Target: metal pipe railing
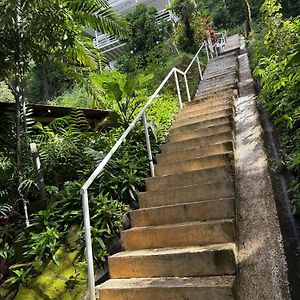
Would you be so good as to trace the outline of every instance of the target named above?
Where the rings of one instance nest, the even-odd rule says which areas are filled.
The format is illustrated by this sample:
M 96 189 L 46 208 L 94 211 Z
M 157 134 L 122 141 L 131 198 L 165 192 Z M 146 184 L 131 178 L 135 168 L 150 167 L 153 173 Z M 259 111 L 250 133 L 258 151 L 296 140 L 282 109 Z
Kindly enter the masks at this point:
M 189 65 L 184 72 L 174 67 L 168 74 L 156 90 L 148 100 L 144 106 L 116 143 L 87 180 L 81 188 L 80 192 L 82 196 L 84 224 L 85 230 L 86 253 L 87 263 L 89 299 L 96 300 L 95 289 L 94 269 L 93 262 L 92 242 L 91 235 L 91 230 L 88 195 L 88 189 L 93 182 L 104 168 L 113 155 L 118 149 L 131 131 L 140 119 L 143 119 L 148 156 L 150 168 L 151 176 L 155 176 L 154 167 L 151 148 L 146 114 L 146 110 L 159 93 L 171 76 L 174 75 L 180 108 L 183 106 L 179 82 L 178 79 L 178 74 L 182 75 L 184 78 L 187 94 L 188 101 L 191 101 L 191 97 L 188 83 L 187 74 L 194 62 L 197 61 L 200 78 L 200 80 L 203 80 L 199 57 L 201 50 L 205 49 L 208 61 L 209 59 L 209 53 L 207 43 L 204 41 Z

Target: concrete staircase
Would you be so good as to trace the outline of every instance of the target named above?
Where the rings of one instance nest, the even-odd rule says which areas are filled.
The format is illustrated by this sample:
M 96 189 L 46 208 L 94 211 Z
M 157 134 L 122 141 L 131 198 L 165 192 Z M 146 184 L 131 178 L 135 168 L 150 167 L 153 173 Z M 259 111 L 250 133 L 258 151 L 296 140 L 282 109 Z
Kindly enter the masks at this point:
M 209 62 L 198 90 L 193 100 L 181 109 L 169 132 L 167 143 L 161 146 L 161 153 L 157 157 L 157 164 L 155 168 L 156 177 L 146 179 L 146 192 L 139 194 L 140 209 L 131 212 L 132 228 L 122 232 L 122 241 L 125 251 L 109 257 L 110 279 L 98 287 L 100 300 L 188 300 L 226 300 L 235 298 L 236 253 L 235 238 L 235 201 L 233 103 L 236 96 L 235 90 L 237 85 L 237 50 L 239 43 L 238 37 L 230 37 L 226 53 Z

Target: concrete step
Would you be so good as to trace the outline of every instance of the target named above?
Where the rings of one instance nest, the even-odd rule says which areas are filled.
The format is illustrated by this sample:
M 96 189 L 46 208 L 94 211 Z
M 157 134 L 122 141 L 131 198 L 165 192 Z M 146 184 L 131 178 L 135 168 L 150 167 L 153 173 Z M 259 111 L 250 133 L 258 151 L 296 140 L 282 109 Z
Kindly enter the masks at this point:
M 155 207 L 185 203 L 197 202 L 205 200 L 214 199 L 227 198 L 235 196 L 235 185 L 233 180 L 225 180 L 223 181 L 214 181 L 212 182 L 173 188 L 157 191 L 150 191 L 139 193 L 139 200 L 140 208 L 146 208 Z
M 199 129 L 197 130 L 193 130 L 189 132 L 185 132 L 173 134 L 167 136 L 166 141 L 172 143 L 178 142 L 199 137 L 203 137 L 208 136 L 214 134 L 225 132 L 232 130 L 233 130 L 232 126 L 233 125 L 227 122 L 222 124 Z
M 226 53 L 230 51 L 235 51 L 236 54 L 240 47 L 240 36 L 237 34 L 229 37 L 228 36 L 227 42 L 225 46 L 224 51 Z
M 228 109 L 234 107 L 233 101 L 230 101 L 230 99 L 226 100 L 226 98 L 218 102 L 213 102 L 207 103 L 207 106 L 203 105 L 206 104 L 205 102 L 198 106 L 194 105 L 193 108 L 195 109 L 191 110 L 181 110 L 179 111 L 177 117 L 176 115 L 176 120 L 199 116 L 205 114 Z
M 232 56 L 237 57 L 237 53 L 235 52 L 230 52 L 226 51 L 228 52 L 223 52 L 219 54 L 219 56 L 220 58 L 225 57 Z
M 233 63 L 233 62 L 237 63 L 237 57 L 234 53 L 230 53 L 232 54 L 220 56 L 213 59 L 209 61 L 208 66 L 207 64 L 207 69 L 216 68 L 218 69 L 222 69 L 222 66 L 226 64 Z
M 226 131 L 228 132 L 224 132 L 211 135 L 205 137 L 201 137 L 178 142 L 174 143 L 170 143 L 161 145 L 161 151 L 162 153 L 179 151 L 181 150 L 185 150 L 191 148 L 199 147 L 209 145 L 225 142 L 234 140 L 233 132 L 231 131 Z
M 121 252 L 109 257 L 109 268 L 110 278 L 114 279 L 139 278 L 174 277 L 194 277 L 207 276 L 230 275 L 236 274 L 235 245 L 231 243 L 218 245 L 197 246 L 181 248 L 151 249 Z
M 234 81 L 238 78 L 237 77 L 236 74 L 232 74 L 226 73 L 226 74 L 220 77 L 218 76 L 210 77 L 212 78 L 202 80 L 199 84 L 200 87 L 203 84 L 215 84 L 217 83 L 222 84 L 223 82 Z M 215 72 L 211 74 L 216 74 Z
M 226 77 L 227 75 L 232 76 L 236 76 L 237 78 L 237 68 L 236 66 L 232 66 L 232 67 L 227 68 L 220 71 L 209 72 L 205 72 L 203 75 L 204 80 L 214 79 L 215 78 Z
M 162 163 L 155 165 L 155 173 L 157 176 L 161 176 L 173 174 L 178 174 L 184 172 L 188 172 L 202 169 L 206 169 L 229 165 L 233 163 L 233 152 L 226 152 L 218 154 L 210 155 L 206 155 L 189 159 L 183 160 L 179 160 L 174 162 Z
M 232 125 L 234 121 L 232 115 L 228 115 L 223 117 L 218 118 L 214 118 L 209 120 L 202 121 L 178 127 L 172 128 L 170 128 L 169 133 L 169 135 L 174 135 L 182 133 L 188 133 L 195 130 L 203 129 L 214 126 L 222 125 L 227 123 Z
M 221 62 L 222 64 L 234 61 L 236 61 L 236 57 L 238 57 L 233 53 L 231 53 L 227 55 L 222 55 L 214 58 L 209 61 L 207 66 L 210 67 L 214 66 L 215 67 L 217 68 L 220 64 Z
M 218 83 L 212 83 L 202 84 L 200 85 L 196 94 L 196 96 L 197 96 L 212 90 L 216 90 L 218 91 L 223 89 L 232 88 L 232 89 L 237 87 L 237 80 L 233 80 L 235 81 L 226 81 Z
M 232 243 L 235 239 L 234 219 L 224 219 L 222 220 L 215 220 L 203 222 L 194 222 L 156 226 L 138 227 L 123 231 L 121 234 L 122 244 L 126 251 L 133 250 L 164 248 L 176 247 L 197 246 L 226 243 Z
M 204 73 L 205 74 L 215 72 L 220 72 L 223 70 L 227 70 L 233 68 L 238 68 L 238 66 L 236 58 L 232 58 L 225 60 L 221 61 L 221 60 L 216 61 L 212 64 L 209 64 Z
M 227 166 L 222 166 L 222 167 L 206 169 L 202 170 L 198 170 L 190 172 L 186 172 L 181 174 L 175 174 L 163 176 L 150 177 L 146 178 L 145 182 L 147 191 L 156 191 L 170 188 L 181 187 L 197 184 L 203 183 L 207 183 L 215 181 L 222 181 L 222 180 L 234 178 L 234 173 L 233 166 L 229 165 Z
M 153 208 L 147 208 L 135 210 L 130 212 L 131 220 L 132 227 L 138 227 L 162 225 L 181 223 L 199 221 L 215 220 L 220 219 L 234 218 L 235 212 L 235 198 L 232 197 L 228 198 L 223 198 L 211 200 L 205 200 L 197 202 L 183 203 L 172 205 L 161 206 Z
M 229 59 L 226 61 L 220 62 L 222 61 L 218 61 L 214 64 L 210 64 L 206 69 L 204 73 L 204 75 L 215 73 L 219 72 L 220 73 L 225 70 L 226 71 L 227 71 L 234 68 L 238 69 L 238 66 L 236 58 L 232 58 L 234 59 Z
M 226 141 L 226 142 L 209 145 L 198 147 L 192 148 L 185 150 L 178 151 L 167 153 L 162 153 L 157 155 L 156 158 L 157 164 L 164 164 L 169 163 L 186 160 L 192 159 L 198 157 L 205 156 L 208 152 L 209 154 L 210 155 L 221 154 L 221 153 L 233 151 L 234 147 L 233 146 L 233 142 L 231 141 Z
M 100 291 L 100 300 L 171 300 L 234 300 L 235 276 L 214 276 L 212 277 L 181 277 L 170 278 L 166 277 L 160 278 L 143 278 L 121 279 L 112 279 L 97 287 Z
M 202 81 L 201 82 L 198 88 L 199 91 L 201 92 L 201 91 L 213 88 L 219 87 L 223 87 L 233 85 L 237 85 L 238 81 L 236 78 L 230 79 L 221 78 L 221 79 L 210 80 L 206 80 Z M 197 96 L 197 93 L 196 94 Z
M 227 198 L 235 196 L 235 185 L 233 180 L 224 180 L 226 181 L 221 181 L 199 184 L 182 187 L 167 189 L 159 191 L 150 191 L 139 193 L 139 200 L 140 208 L 146 208 L 163 206 L 184 203 L 196 202 L 205 200 L 214 199 Z
M 209 90 L 202 91 L 197 94 L 198 95 L 194 97 L 197 99 L 203 97 L 209 97 L 215 94 L 226 92 L 229 90 L 236 90 L 237 88 L 236 84 L 234 85 L 230 85 L 223 87 L 214 88 Z
M 182 115 L 189 114 L 194 112 L 201 111 L 200 110 L 209 112 L 214 110 L 216 107 L 220 107 L 223 105 L 226 110 L 227 107 L 231 107 L 234 103 L 235 98 L 232 96 L 225 96 L 223 97 L 213 98 L 209 99 L 201 100 L 203 99 L 198 100 L 194 100 L 187 105 L 184 106 L 178 113 L 178 117 Z
M 207 95 L 195 96 L 191 102 L 186 102 L 186 105 L 182 108 L 185 109 L 185 107 L 189 107 L 194 105 L 198 105 L 199 103 L 209 101 L 214 101 L 212 100 L 218 101 L 218 99 L 221 99 L 227 97 L 232 97 L 236 98 L 238 94 L 237 90 L 228 89 L 223 91 L 218 91 Z
M 194 123 L 196 123 L 207 120 L 215 119 L 233 114 L 233 110 L 232 108 L 228 108 L 226 109 L 214 112 L 209 112 L 209 113 L 183 119 L 175 120 L 172 125 L 172 128 L 175 128 L 181 126 L 188 125 Z

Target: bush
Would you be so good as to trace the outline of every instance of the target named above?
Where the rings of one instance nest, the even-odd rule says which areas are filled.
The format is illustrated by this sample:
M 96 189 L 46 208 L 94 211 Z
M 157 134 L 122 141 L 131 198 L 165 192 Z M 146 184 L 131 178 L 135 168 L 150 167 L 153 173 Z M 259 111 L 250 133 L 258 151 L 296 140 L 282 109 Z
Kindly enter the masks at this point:
M 262 7 L 263 21 L 263 30 L 260 38 L 252 47 L 254 62 L 257 66 L 254 73 L 257 76 L 261 78 L 261 91 L 259 96 L 262 101 L 269 112 L 279 132 L 281 144 L 284 152 L 283 160 L 288 169 L 290 170 L 295 180 L 291 192 L 291 196 L 293 200 L 296 214 L 300 215 L 299 204 L 300 192 L 299 188 L 300 172 L 300 160 L 299 156 L 300 148 L 300 112 L 299 107 L 300 85 L 300 75 L 299 71 L 300 65 L 300 22 L 299 18 L 291 19 L 283 19 L 281 12 L 281 7 L 276 0 L 267 0 Z
M 125 41 L 126 43 L 124 53 L 118 60 L 118 68 L 123 72 L 128 73 L 132 73 L 144 68 L 147 66 L 147 61 L 149 53 L 159 44 L 166 40 L 168 33 L 169 24 L 164 22 L 158 23 L 156 20 L 156 9 L 146 7 L 143 3 L 136 6 L 135 10 L 131 12 L 125 17 L 128 24 L 128 34 Z

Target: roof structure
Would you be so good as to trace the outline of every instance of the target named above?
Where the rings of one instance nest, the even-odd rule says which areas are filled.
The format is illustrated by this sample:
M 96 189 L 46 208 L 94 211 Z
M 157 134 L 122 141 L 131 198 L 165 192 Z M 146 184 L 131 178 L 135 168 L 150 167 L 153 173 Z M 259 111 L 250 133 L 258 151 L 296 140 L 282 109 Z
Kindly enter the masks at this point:
M 30 104 L 29 106 L 32 110 L 32 116 L 34 120 L 43 124 L 46 125 L 55 119 L 69 115 L 75 108 L 67 107 L 46 105 L 40 104 Z M 79 108 L 84 114 L 86 118 L 92 127 L 95 128 L 97 124 L 111 113 L 111 111 L 107 110 L 93 109 Z M 1 115 L 0 119 L 0 123 L 5 122 L 5 118 L 4 113 L 8 111 L 13 111 L 16 107 L 15 103 L 0 102 L 0 113 Z

